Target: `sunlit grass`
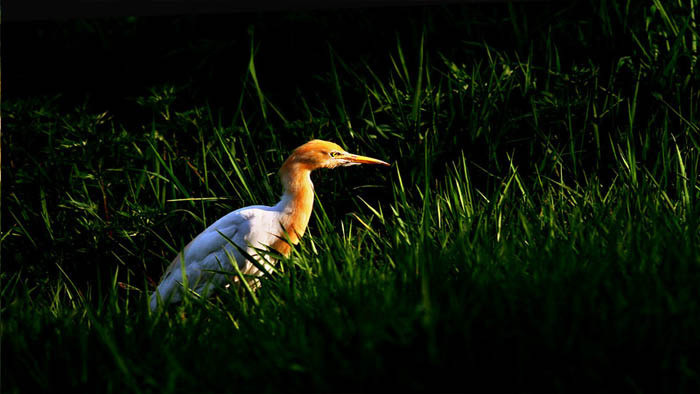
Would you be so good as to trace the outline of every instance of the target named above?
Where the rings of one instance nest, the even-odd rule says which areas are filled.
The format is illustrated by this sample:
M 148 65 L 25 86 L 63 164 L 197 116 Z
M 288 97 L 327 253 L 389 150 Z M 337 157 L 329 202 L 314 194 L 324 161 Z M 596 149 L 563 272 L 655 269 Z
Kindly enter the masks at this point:
M 29 99 L 3 103 L 4 130 L 23 130 L 31 134 L 2 134 L 13 150 L 13 165 L 3 164 L 3 261 L 2 284 L 2 379 L 5 390 L 190 392 L 215 391 L 373 391 L 389 385 L 399 390 L 685 391 L 698 387 L 700 308 L 698 141 L 697 1 L 686 7 L 654 1 L 653 9 L 634 10 L 620 2 L 594 3 L 595 23 L 606 37 L 635 44 L 608 64 L 562 59 L 557 46 L 563 27 L 553 24 L 541 40 L 526 35 L 527 22 L 509 7 L 513 30 L 529 38 L 514 48 L 498 49 L 485 42 L 454 41 L 476 56 L 467 61 L 431 51 L 429 33 L 424 33 L 408 52 L 400 37 L 388 53 L 388 69 L 340 57 L 332 47 L 325 91 L 292 93 L 294 106 L 272 102 L 265 93 L 265 75 L 256 72 L 254 41 L 242 82 L 246 88 L 230 109 L 191 105 L 175 86 L 153 88 L 136 102 L 152 114 L 133 129 L 108 113 L 60 112 L 51 100 Z M 149 313 L 147 297 L 166 264 L 191 238 L 226 212 L 249 204 L 275 204 L 281 192 L 275 172 L 291 149 L 311 138 L 332 139 L 352 151 L 393 162 L 391 170 L 358 167 L 314 174 L 317 198 L 309 231 L 288 258 L 282 259 L 254 296 L 235 286 L 208 299 L 188 297 L 179 305 Z

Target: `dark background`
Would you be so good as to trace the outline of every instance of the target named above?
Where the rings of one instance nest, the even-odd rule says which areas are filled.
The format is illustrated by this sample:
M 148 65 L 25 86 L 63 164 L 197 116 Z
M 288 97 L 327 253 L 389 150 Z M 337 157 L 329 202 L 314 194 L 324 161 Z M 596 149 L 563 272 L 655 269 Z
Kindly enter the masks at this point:
M 2 33 L 3 95 L 5 99 L 42 95 L 49 96 L 60 94 L 64 103 L 77 103 L 85 100 L 86 94 L 91 105 L 115 108 L 126 106 L 133 97 L 144 94 L 149 88 L 167 83 L 186 88 L 191 97 L 198 102 L 226 105 L 237 98 L 252 44 L 260 51 L 255 55 L 258 74 L 263 76 L 263 91 L 272 96 L 293 97 L 298 87 L 311 92 L 321 85 L 314 85 L 315 77 L 329 69 L 330 47 L 349 63 L 382 66 L 388 63 L 388 55 L 395 47 L 398 36 L 409 54 L 419 40 L 423 22 L 429 32 L 429 51 L 468 59 L 470 54 L 461 43 L 454 41 L 455 33 L 459 32 L 460 41 L 487 42 L 496 47 L 526 47 L 531 43 L 516 36 L 508 18 L 508 5 L 501 3 L 484 3 L 465 8 L 456 5 L 321 9 L 206 14 L 96 18 L 74 18 L 26 21 L 5 21 Z M 545 28 L 559 17 L 567 16 L 585 20 L 586 2 L 566 3 L 528 3 L 517 10 L 528 23 L 529 35 L 546 35 Z M 562 57 L 573 61 L 590 55 L 578 49 L 567 54 L 567 45 L 561 45 Z M 592 43 L 601 55 L 612 49 L 601 36 L 600 42 Z M 596 27 L 582 25 L 586 30 Z

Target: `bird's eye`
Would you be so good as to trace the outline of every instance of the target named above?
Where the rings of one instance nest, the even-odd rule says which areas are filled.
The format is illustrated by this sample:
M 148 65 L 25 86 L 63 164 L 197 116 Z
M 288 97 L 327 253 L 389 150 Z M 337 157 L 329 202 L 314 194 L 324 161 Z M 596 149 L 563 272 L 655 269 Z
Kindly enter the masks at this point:
M 336 151 L 333 151 L 329 153 L 332 158 L 334 158 L 340 154 L 340 153 Z

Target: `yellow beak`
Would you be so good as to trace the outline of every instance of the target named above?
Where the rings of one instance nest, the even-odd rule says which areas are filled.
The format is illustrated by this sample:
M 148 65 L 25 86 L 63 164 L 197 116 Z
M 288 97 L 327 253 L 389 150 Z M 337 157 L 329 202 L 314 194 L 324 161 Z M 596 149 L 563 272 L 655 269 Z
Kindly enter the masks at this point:
M 349 164 L 370 164 L 379 165 L 390 166 L 390 164 L 386 162 L 376 159 L 369 157 L 358 155 L 346 153 L 342 157 L 342 159 L 347 160 Z

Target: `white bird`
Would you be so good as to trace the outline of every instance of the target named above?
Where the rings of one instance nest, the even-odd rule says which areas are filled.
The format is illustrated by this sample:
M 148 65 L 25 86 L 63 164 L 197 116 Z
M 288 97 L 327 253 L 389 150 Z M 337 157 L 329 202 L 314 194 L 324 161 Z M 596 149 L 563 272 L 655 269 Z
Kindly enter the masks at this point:
M 221 271 L 236 273 L 231 256 L 242 274 L 259 276 L 263 273 L 239 250 L 244 251 L 268 271 L 274 262 L 269 255 L 261 256 L 258 251 L 272 249 L 285 256 L 291 251 L 291 245 L 297 244 L 307 228 L 313 207 L 314 191 L 310 173 L 318 168 L 331 168 L 361 164 L 375 164 L 389 166 L 386 162 L 368 157 L 348 153 L 335 143 L 319 140 L 313 140 L 296 148 L 282 166 L 279 172 L 284 191 L 280 201 L 274 206 L 255 205 L 238 209 L 220 218 L 192 240 L 175 258 L 166 270 L 150 299 L 151 310 L 156 310 L 160 300 L 166 304 L 181 301 L 185 279 L 188 288 L 202 296 L 210 295 L 211 291 L 224 284 L 227 277 Z

